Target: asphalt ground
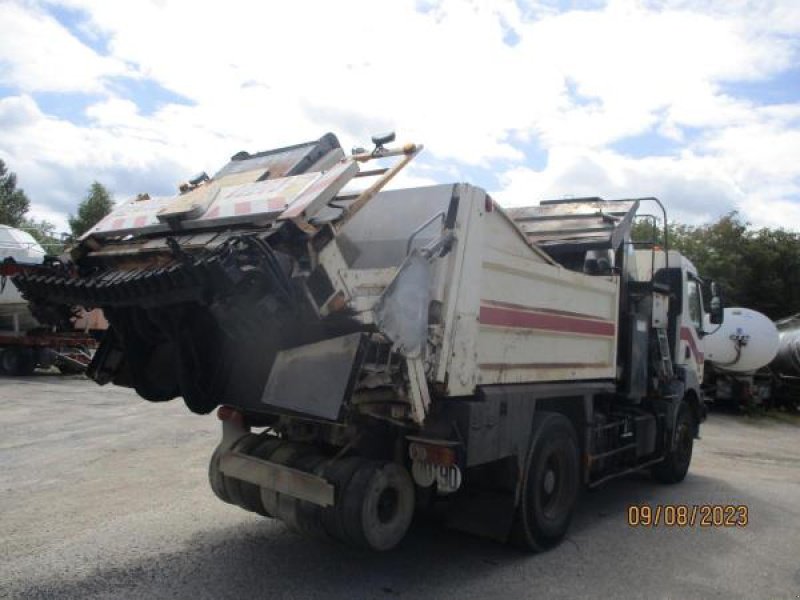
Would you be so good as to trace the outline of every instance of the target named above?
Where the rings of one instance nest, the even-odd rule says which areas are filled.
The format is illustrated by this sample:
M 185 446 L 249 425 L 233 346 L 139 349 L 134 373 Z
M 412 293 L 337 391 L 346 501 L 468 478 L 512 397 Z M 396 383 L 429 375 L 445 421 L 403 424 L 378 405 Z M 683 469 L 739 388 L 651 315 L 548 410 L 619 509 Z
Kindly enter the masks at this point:
M 180 400 L 156 405 L 141 400 L 129 389 L 98 386 L 81 378 L 41 374 L 30 377 L 0 379 L 0 598 L 442 598 L 446 599 L 543 598 L 800 598 L 800 423 L 793 419 L 712 414 L 703 427 L 689 475 L 681 485 L 662 486 L 642 474 L 619 480 L 584 495 L 567 540 L 554 550 L 538 555 L 524 554 L 498 543 L 451 531 L 432 522 L 415 523 L 405 541 L 392 553 L 370 554 L 303 538 L 279 524 L 218 501 L 207 485 L 206 464 L 219 435 L 217 419 L 189 414 Z M 630 527 L 626 521 L 630 504 L 664 505 L 747 505 L 749 522 L 743 527 Z

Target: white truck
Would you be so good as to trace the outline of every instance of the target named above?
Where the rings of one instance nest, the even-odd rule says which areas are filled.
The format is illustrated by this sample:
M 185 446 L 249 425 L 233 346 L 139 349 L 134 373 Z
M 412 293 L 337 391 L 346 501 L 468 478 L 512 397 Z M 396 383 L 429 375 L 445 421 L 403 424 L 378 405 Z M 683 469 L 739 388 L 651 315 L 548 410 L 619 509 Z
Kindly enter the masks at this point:
M 28 300 L 39 306 L 77 305 L 102 307 L 111 326 L 88 371 L 97 382 L 129 386 L 150 402 L 182 397 L 194 413 L 218 412 L 223 436 L 209 463 L 212 491 L 224 501 L 284 522 L 296 530 L 376 550 L 391 549 L 403 539 L 416 509 L 445 501 L 447 524 L 535 550 L 549 549 L 565 536 L 581 489 L 645 468 L 662 482 L 676 483 L 685 477 L 704 410 L 701 380 L 702 283 L 689 262 L 673 252 L 633 247 L 628 232 L 641 200 L 579 199 L 504 210 L 482 189 L 464 183 L 380 191 L 423 148 L 415 144 L 389 149 L 394 135 L 374 137 L 375 149 L 346 156 L 331 133 L 314 142 L 253 154 L 240 152 L 215 176 L 196 175 L 173 197 L 139 196 L 122 205 L 82 238 L 63 265 L 46 274 L 21 273 L 14 281 Z M 723 307 L 715 297 L 709 320 L 719 322 Z
M 64 373 L 82 373 L 91 361 L 91 353 L 98 344 L 90 332 L 98 331 L 96 310 L 91 314 L 81 311 L 79 325 L 71 310 L 66 313 L 59 311 L 60 317 L 58 326 L 43 327 L 31 312 L 29 305 L 8 278 L 24 270 L 44 269 L 48 259 L 43 248 L 28 232 L 5 225 L 0 225 L 0 376 L 23 376 L 32 374 L 37 367 L 46 368 L 55 366 Z

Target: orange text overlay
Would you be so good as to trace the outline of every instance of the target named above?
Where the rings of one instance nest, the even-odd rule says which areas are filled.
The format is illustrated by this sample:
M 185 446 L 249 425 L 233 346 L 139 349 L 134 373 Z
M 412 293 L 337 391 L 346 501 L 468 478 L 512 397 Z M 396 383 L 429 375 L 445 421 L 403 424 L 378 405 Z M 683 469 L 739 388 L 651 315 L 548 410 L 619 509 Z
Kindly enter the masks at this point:
M 719 504 L 686 505 L 682 504 L 634 504 L 627 507 L 627 522 L 629 526 L 645 528 L 670 527 L 678 527 L 682 528 L 691 527 L 709 528 L 728 527 L 746 527 L 749 522 L 749 509 L 747 505 Z

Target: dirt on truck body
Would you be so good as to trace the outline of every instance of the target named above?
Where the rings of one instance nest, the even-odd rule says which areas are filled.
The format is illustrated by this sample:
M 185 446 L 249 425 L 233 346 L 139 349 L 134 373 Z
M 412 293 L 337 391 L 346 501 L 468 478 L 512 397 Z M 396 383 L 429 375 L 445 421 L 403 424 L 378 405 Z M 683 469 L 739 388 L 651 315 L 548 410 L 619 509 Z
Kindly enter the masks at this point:
M 253 154 L 239 152 L 215 176 L 198 175 L 171 197 L 141 195 L 125 203 L 85 235 L 62 262 L 45 273 L 22 273 L 13 281 L 42 315 L 59 306 L 101 307 L 111 325 L 89 369 L 96 382 L 132 387 L 145 399 L 156 402 L 182 397 L 191 411 L 205 414 L 218 407 L 224 435 L 208 466 L 211 487 L 222 500 L 283 521 L 296 530 L 382 551 L 400 543 L 416 509 L 447 501 L 446 519 L 450 525 L 534 549 L 550 548 L 565 535 L 580 489 L 631 471 L 651 467 L 659 480 L 676 483 L 684 477 L 704 409 L 696 367 L 683 359 L 689 286 L 700 280 L 687 260 L 652 248 L 634 249 L 628 232 L 641 200 L 605 201 L 596 197 L 504 211 L 482 189 L 463 183 L 384 191 L 387 182 L 423 149 L 419 144 L 390 148 L 394 135 L 374 137 L 375 149 L 346 156 L 331 133 L 314 142 Z M 715 296 L 711 320 L 718 320 L 721 305 Z

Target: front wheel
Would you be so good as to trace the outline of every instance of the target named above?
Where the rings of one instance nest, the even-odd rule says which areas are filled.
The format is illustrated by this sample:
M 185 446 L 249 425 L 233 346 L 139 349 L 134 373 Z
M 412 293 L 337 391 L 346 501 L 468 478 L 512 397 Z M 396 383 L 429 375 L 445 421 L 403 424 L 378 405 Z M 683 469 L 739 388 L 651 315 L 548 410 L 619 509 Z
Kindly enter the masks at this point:
M 692 457 L 694 433 L 694 423 L 689 407 L 686 402 L 681 402 L 676 419 L 675 429 L 673 435 L 673 446 L 666 451 L 665 459 L 653 467 L 652 473 L 656 480 L 667 484 L 678 483 L 684 479 L 688 471 Z
M 535 417 L 531 448 L 525 464 L 522 492 L 512 539 L 516 545 L 528 550 L 541 551 L 554 547 L 562 540 L 568 529 L 578 500 L 580 488 L 580 466 L 577 436 L 571 422 L 561 414 L 544 412 Z

